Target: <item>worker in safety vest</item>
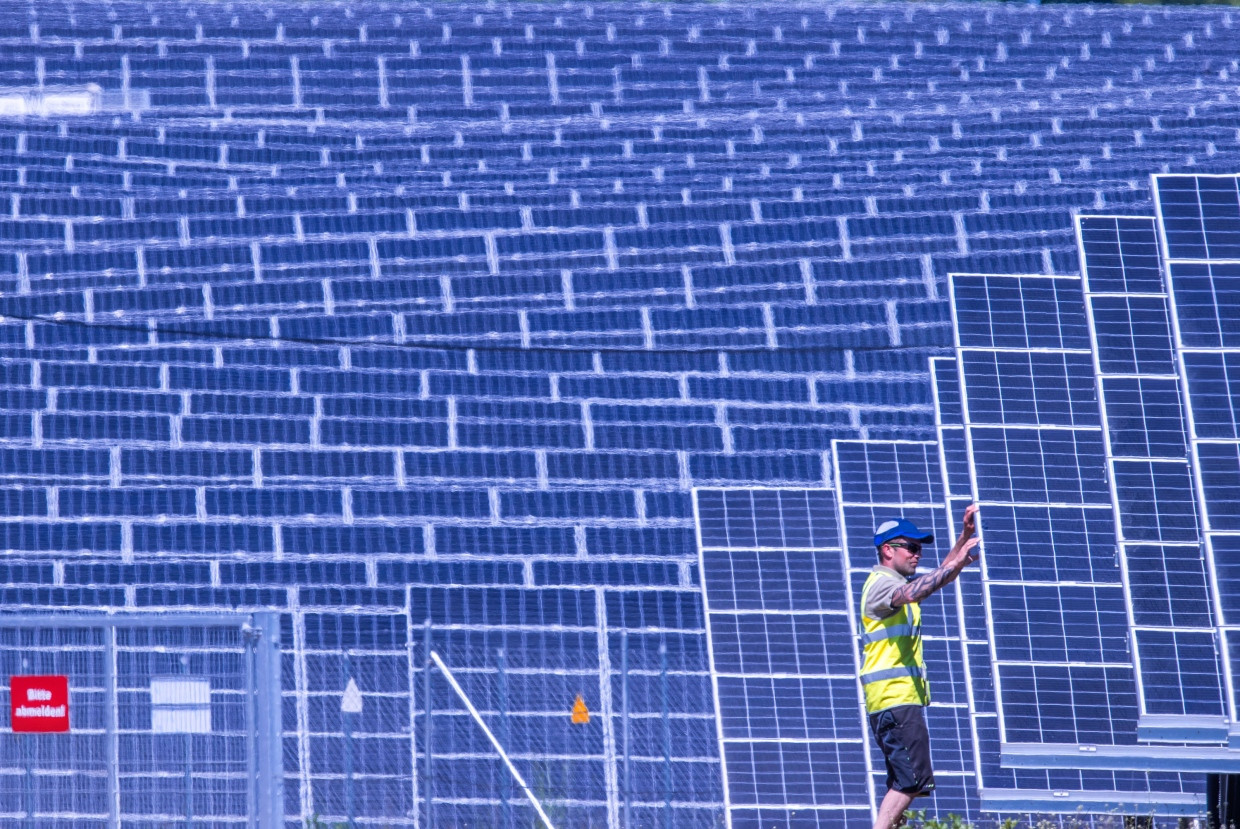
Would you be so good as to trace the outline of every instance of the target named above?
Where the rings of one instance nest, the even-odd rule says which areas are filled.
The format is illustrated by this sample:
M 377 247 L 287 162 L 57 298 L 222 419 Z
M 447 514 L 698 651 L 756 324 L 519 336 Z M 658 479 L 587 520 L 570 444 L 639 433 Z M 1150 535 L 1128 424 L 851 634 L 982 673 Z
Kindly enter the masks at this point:
M 903 822 L 903 815 L 915 797 L 929 795 L 935 787 L 924 708 L 931 701 L 922 649 L 920 602 L 954 580 L 964 567 L 978 559 L 976 531 L 978 507 L 970 504 L 963 517 L 962 528 L 956 543 L 938 568 L 918 576 L 916 572 L 923 546 L 933 541 L 933 534 L 921 530 L 905 518 L 888 521 L 878 527 L 874 538 L 878 559 L 861 592 L 861 638 L 865 650 L 861 676 L 870 727 L 886 761 L 888 790 L 880 806 L 874 829 L 892 829 Z

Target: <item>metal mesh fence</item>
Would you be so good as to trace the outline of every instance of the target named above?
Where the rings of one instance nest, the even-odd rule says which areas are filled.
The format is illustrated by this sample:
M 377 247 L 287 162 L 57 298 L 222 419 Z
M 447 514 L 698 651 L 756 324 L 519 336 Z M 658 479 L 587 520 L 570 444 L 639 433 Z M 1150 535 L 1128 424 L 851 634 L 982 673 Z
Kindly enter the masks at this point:
M 0 732 L 0 817 L 6 825 L 29 827 L 256 827 L 272 827 L 279 786 L 271 739 L 281 724 L 270 692 L 277 687 L 260 639 L 275 628 L 274 615 L 79 617 L 0 617 L 0 679 L 6 684 L 10 703 L 4 710 L 6 728 Z
M 311 751 L 301 773 L 308 784 L 302 804 L 311 821 L 350 826 L 527 827 L 544 825 L 539 808 L 553 827 L 722 826 L 714 725 L 709 715 L 683 713 L 710 703 L 697 698 L 697 670 L 686 670 L 685 647 L 668 648 L 666 634 L 600 633 L 597 628 L 524 628 L 411 625 L 401 641 L 392 620 L 349 620 L 334 616 L 307 621 L 306 642 L 322 634 L 323 623 L 364 638 L 334 652 L 306 650 L 306 666 L 325 684 L 310 683 Z
M 407 605 L 382 611 L 299 611 L 285 615 L 8 616 L 0 618 L 0 676 L 14 704 L 55 706 L 25 684 L 62 678 L 68 687 L 65 733 L 20 733 L 22 722 L 10 717 L 0 735 L 0 824 L 27 827 L 339 827 L 669 827 L 722 825 L 715 735 L 697 640 L 678 631 L 609 629 L 604 625 L 510 625 L 501 617 L 479 625 L 416 623 Z

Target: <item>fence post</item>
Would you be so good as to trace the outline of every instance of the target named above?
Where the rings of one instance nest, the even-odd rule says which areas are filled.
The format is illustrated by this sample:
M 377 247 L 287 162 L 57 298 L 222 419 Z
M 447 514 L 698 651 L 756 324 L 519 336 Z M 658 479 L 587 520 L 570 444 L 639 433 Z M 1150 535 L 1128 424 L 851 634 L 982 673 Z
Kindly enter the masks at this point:
M 661 640 L 659 648 L 661 675 L 661 696 L 663 733 L 665 801 L 664 814 L 664 829 L 672 829 L 673 816 L 672 811 L 672 793 L 671 736 L 668 683 L 668 663 L 666 642 Z
M 246 754 L 246 768 L 247 829 L 255 829 L 258 825 L 258 794 L 257 790 L 258 770 L 258 741 L 256 679 L 258 651 L 256 645 L 256 631 L 253 625 L 245 624 L 240 630 L 244 651 L 244 711 L 246 732 L 251 744 Z
M 423 695 L 424 721 L 424 767 L 425 829 L 434 829 L 433 791 L 433 760 L 431 679 L 432 663 L 431 659 L 432 645 L 431 635 L 432 631 L 431 620 L 426 618 L 424 626 Z
M 25 764 L 25 809 L 26 813 L 25 822 L 27 827 L 34 827 L 34 795 L 32 745 L 36 735 L 30 734 L 22 734 L 20 738 L 22 744 Z
M 185 753 L 185 823 L 186 829 L 192 829 L 194 816 L 193 793 L 193 751 L 192 734 L 186 732 L 183 738 L 183 742 Z M 181 671 L 183 675 L 189 675 L 189 659 L 187 653 L 180 656 Z
M 255 697 L 255 728 L 253 733 L 256 744 L 257 775 L 255 790 L 258 803 L 256 824 L 261 829 L 281 829 L 284 825 L 284 788 L 283 733 L 281 678 L 281 628 L 280 615 L 272 612 L 260 612 L 249 617 L 249 632 L 255 657 L 254 682 L 253 693 Z
M 108 624 L 104 627 L 105 635 L 105 677 L 106 733 L 108 765 L 107 769 L 108 783 L 108 829 L 120 829 L 119 741 L 118 734 L 118 681 L 116 672 L 117 630 L 114 624 Z
M 348 829 L 354 829 L 355 807 L 354 791 L 355 781 L 353 736 L 355 712 L 347 709 L 342 700 L 343 727 L 345 742 L 345 801 L 346 823 Z M 348 655 L 344 654 L 342 663 L 344 675 L 346 698 L 352 682 L 350 661 Z
M 26 827 L 33 827 L 33 772 L 32 747 L 30 742 L 34 737 L 30 734 L 22 734 L 18 739 L 21 746 L 24 763 L 24 804 L 26 815 L 24 823 Z M 21 662 L 22 673 L 26 674 L 30 673 L 29 659 L 23 658 Z
M 508 745 L 507 720 L 507 690 L 505 666 L 505 650 L 501 648 L 496 651 L 498 682 L 499 726 L 499 738 L 501 743 Z M 511 826 L 510 781 L 507 776 L 501 775 L 500 784 L 501 818 L 500 829 L 507 829 Z
M 621 723 L 623 750 L 622 777 L 623 803 L 623 829 L 631 829 L 631 775 L 630 728 L 629 715 L 628 630 L 621 630 Z

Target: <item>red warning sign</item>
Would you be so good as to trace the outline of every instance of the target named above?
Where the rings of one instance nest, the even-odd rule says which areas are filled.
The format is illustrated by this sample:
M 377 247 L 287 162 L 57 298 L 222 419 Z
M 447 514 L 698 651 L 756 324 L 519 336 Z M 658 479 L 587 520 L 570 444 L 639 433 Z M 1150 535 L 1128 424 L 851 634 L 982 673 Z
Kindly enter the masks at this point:
M 13 732 L 26 733 L 53 733 L 69 731 L 69 694 L 68 677 L 63 675 L 44 675 L 40 676 L 10 676 L 11 723 Z

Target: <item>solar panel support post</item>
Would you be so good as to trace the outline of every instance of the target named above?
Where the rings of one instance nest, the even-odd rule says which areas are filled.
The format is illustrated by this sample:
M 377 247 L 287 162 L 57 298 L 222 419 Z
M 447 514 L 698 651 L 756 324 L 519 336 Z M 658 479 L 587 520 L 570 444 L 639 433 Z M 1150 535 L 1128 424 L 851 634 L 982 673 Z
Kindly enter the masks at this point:
M 665 641 L 661 641 L 659 646 L 660 666 L 660 676 L 661 712 L 663 731 L 665 803 L 663 811 L 664 819 L 664 829 L 673 829 L 672 794 L 671 735 L 669 700 L 667 647 Z
M 623 829 L 631 829 L 630 819 L 631 807 L 631 764 L 630 741 L 628 663 L 628 631 L 624 629 L 621 633 L 621 722 L 623 749 L 622 771 L 623 775 L 622 791 L 623 795 Z
M 499 715 L 498 721 L 499 739 L 504 744 L 508 744 L 507 693 L 507 682 L 505 668 L 505 650 L 501 648 L 496 650 L 496 657 Z M 510 829 L 512 822 L 511 818 L 510 793 L 510 781 L 508 777 L 501 776 L 500 783 L 501 829 Z
M 424 624 L 424 651 L 422 685 L 423 709 L 423 740 L 424 764 L 423 785 L 425 809 L 425 829 L 433 829 L 434 823 L 433 794 L 433 759 L 431 677 L 432 666 L 431 655 L 431 642 L 432 627 L 431 620 L 427 619 Z
M 1206 797 L 1207 813 L 1207 829 L 1229 829 L 1240 821 L 1240 775 L 1230 774 L 1209 774 L 1206 779 L 1207 785 Z

